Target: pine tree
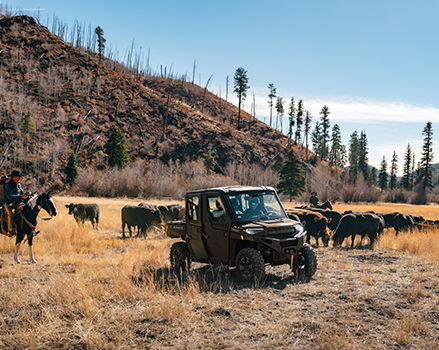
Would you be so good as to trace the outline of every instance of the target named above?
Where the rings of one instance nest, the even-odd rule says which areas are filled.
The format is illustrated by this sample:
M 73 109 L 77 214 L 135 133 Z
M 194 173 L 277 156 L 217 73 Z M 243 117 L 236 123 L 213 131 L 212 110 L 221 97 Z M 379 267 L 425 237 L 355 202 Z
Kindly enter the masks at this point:
M 410 144 L 408 144 L 404 157 L 403 174 L 403 176 L 401 180 L 401 186 L 407 190 L 411 190 L 412 189 L 411 184 L 411 168 L 412 156 L 412 152 Z
M 103 35 L 104 35 L 104 33 L 103 29 L 99 26 L 97 28 L 96 26 L 95 32 L 97 36 L 98 46 L 99 61 L 99 65 L 100 65 L 105 49 L 105 44 L 106 40 Z
M 117 126 L 113 124 L 107 131 L 107 141 L 104 147 L 104 151 L 107 155 L 106 159 L 107 159 L 109 165 L 113 167 L 116 166 L 120 169 L 122 169 L 130 163 L 130 157 L 127 150 L 126 143 L 126 137 L 122 132 Z
M 268 84 L 269 93 L 268 95 L 269 101 L 268 99 L 268 104 L 270 108 L 270 127 L 272 127 L 272 110 L 274 103 L 273 105 L 273 100 L 276 96 L 276 88 L 275 88 L 273 83 L 269 83 L 271 84 Z
M 24 135 L 27 140 L 30 138 L 30 134 L 34 134 L 36 131 L 36 127 L 31 112 L 29 112 L 25 114 L 24 118 L 23 131 Z
M 311 141 L 313 146 L 313 150 L 317 157 L 319 157 L 321 154 L 322 137 L 321 136 L 321 127 L 319 122 L 317 120 L 313 131 L 311 135 Z
M 415 154 L 413 151 L 412 156 L 412 162 L 410 178 L 410 188 L 413 189 L 415 184 Z
M 303 164 L 299 158 L 294 153 L 292 148 L 288 153 L 287 160 L 281 165 L 279 173 L 280 177 L 279 184 L 278 182 L 277 187 L 280 193 L 284 193 L 289 195 L 289 201 L 292 202 L 292 197 L 300 194 L 305 190 L 306 186 L 305 177 L 305 173 L 303 169 Z
M 329 139 L 329 127 L 330 129 L 329 117 L 330 111 L 329 113 L 329 109 L 325 104 L 322 109 L 320 113 L 321 115 L 321 123 L 320 121 L 321 129 L 321 140 L 322 144 L 321 149 L 322 149 L 321 154 L 321 159 L 327 158 L 328 154 L 327 144 Z
M 282 124 L 282 120 L 284 113 L 283 98 L 281 97 L 277 97 L 276 107 L 277 117 L 279 120 L 280 118 L 280 130 L 282 133 L 283 129 Z
M 296 124 L 295 143 L 297 144 L 301 139 L 301 130 L 303 122 L 303 100 L 299 100 L 297 108 L 296 120 Z
M 345 164 L 346 150 L 345 146 L 342 144 L 340 128 L 338 124 L 335 124 L 332 129 L 331 142 L 331 148 L 329 154 L 329 162 L 330 166 L 344 167 Z
M 433 148 L 432 150 L 433 145 L 432 136 L 433 136 L 432 123 L 428 121 L 422 132 L 424 136 L 424 141 L 422 155 L 420 162 L 420 168 L 419 175 L 417 179 L 417 183 L 420 183 L 424 192 L 429 189 L 433 188 L 432 175 L 433 177 L 433 169 L 432 165 L 433 157 Z
M 308 138 L 311 125 L 311 116 L 310 112 L 306 110 L 305 113 L 305 124 L 304 128 L 305 138 L 306 156 L 306 161 L 308 161 L 308 153 L 309 148 L 308 147 Z
M 360 134 L 359 143 L 358 167 L 361 172 L 362 173 L 365 180 L 366 181 L 370 183 L 370 174 L 368 162 L 368 143 L 366 134 L 363 130 Z
M 290 146 L 293 135 L 293 130 L 295 123 L 295 116 L 296 112 L 295 103 L 294 97 L 291 97 L 291 98 L 289 106 L 289 113 L 288 111 L 289 119 L 289 126 L 288 135 L 289 139 L 288 142 L 288 146 Z
M 247 90 L 249 89 L 247 72 L 244 68 L 240 67 L 236 69 L 234 77 L 234 91 L 237 95 L 238 99 L 238 114 L 237 127 L 239 130 L 240 126 L 241 108 L 242 101 L 244 101 L 247 95 L 246 94 Z
M 350 165 L 349 173 L 352 184 L 356 182 L 359 170 L 359 160 L 360 148 L 360 144 L 357 131 L 355 131 L 350 135 L 349 150 L 349 167 Z
M 379 186 L 381 189 L 381 191 L 384 191 L 386 189 L 388 180 L 387 165 L 387 163 L 384 156 L 383 155 L 383 159 L 381 163 L 380 174 L 379 172 L 378 181 Z
M 70 186 L 73 186 L 78 175 L 77 162 L 77 161 L 76 157 L 74 153 L 71 153 L 68 159 L 67 166 L 63 169 L 66 176 L 64 180 L 65 183 Z
M 398 158 L 395 150 L 392 157 L 391 166 L 391 168 L 389 185 L 390 189 L 395 189 L 397 186 L 397 180 L 398 164 L 397 166 Z

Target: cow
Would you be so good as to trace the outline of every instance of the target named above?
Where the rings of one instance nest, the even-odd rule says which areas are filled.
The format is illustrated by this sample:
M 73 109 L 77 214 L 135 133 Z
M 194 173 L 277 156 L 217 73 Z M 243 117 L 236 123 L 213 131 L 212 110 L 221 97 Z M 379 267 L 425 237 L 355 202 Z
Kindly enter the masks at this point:
M 400 231 L 405 231 L 412 230 L 414 226 L 414 220 L 412 216 L 411 215 L 403 214 L 396 212 L 395 213 L 377 214 L 378 215 L 382 216 L 385 222 L 385 227 L 387 228 L 391 227 L 395 229 L 396 235 L 398 235 Z
M 332 238 L 335 246 L 341 246 L 344 239 L 350 236 L 351 238 L 351 248 L 353 248 L 356 234 L 361 234 L 361 240 L 360 244 L 361 246 L 365 236 L 369 236 L 370 244 L 372 246 L 376 238 L 378 233 L 382 232 L 384 225 L 384 221 L 378 215 L 370 213 L 356 213 L 352 212 L 344 215 L 341 219 Z
M 79 204 L 81 203 L 75 204 L 71 203 L 65 207 L 69 209 L 68 214 L 73 216 L 77 223 L 81 223 L 83 225 L 86 220 L 89 220 L 92 224 L 92 226 L 96 229 L 98 228 L 99 220 L 99 206 L 96 204 Z
M 316 208 L 309 208 L 308 210 L 320 213 L 321 214 L 330 220 L 328 223 L 328 229 L 334 232 L 338 225 L 343 214 L 333 210 L 329 210 Z
M 179 214 L 183 206 L 179 204 L 172 204 L 174 205 L 162 206 L 158 206 L 158 210 L 159 210 L 162 216 L 165 223 L 170 221 L 174 221 L 179 219 Z
M 125 239 L 125 226 L 128 226 L 129 233 L 131 238 L 132 234 L 131 227 L 137 227 L 137 235 L 141 234 L 146 238 L 146 230 L 148 227 L 161 225 L 162 221 L 160 212 L 157 208 L 156 210 L 146 208 L 139 206 L 127 206 L 129 205 L 123 207 L 121 211 L 122 227 L 122 234 Z
M 144 202 L 142 202 L 138 204 L 138 206 L 153 210 L 156 210 L 157 208 L 157 206 L 156 205 Z
M 326 231 L 328 223 L 332 220 L 327 218 L 320 213 L 307 210 L 296 210 L 294 211 L 288 211 L 287 213 L 290 218 L 293 218 L 293 215 L 298 218 L 304 227 L 307 232 L 307 243 L 310 243 L 310 238 L 311 236 L 315 238 L 317 246 L 319 245 L 319 238 L 321 238 L 324 246 L 328 246 L 329 240 L 330 238 Z

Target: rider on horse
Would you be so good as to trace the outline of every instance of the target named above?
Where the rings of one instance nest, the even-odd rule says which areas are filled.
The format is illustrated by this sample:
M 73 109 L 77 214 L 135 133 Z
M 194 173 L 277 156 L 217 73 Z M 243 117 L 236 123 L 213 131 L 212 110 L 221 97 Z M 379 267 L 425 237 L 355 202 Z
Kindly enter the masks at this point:
M 10 174 L 10 179 L 4 186 L 4 194 L 6 203 L 4 207 L 5 212 L 7 221 L 7 227 L 9 232 L 12 233 L 14 232 L 14 216 L 18 209 L 19 211 L 19 204 L 26 200 L 29 196 L 29 193 L 25 193 L 22 187 L 20 182 L 21 176 L 19 171 L 15 170 Z
M 316 192 L 311 192 L 311 196 L 309 200 L 310 206 L 313 207 L 318 207 L 319 199 Z

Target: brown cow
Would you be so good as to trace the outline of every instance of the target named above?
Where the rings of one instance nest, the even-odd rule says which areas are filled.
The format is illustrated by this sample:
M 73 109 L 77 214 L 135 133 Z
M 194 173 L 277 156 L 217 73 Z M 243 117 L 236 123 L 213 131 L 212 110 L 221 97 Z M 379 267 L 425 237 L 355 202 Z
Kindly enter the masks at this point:
M 307 243 L 310 243 L 310 238 L 311 236 L 315 238 L 317 246 L 319 245 L 319 238 L 321 238 L 324 245 L 327 247 L 329 242 L 330 237 L 327 231 L 327 227 L 331 220 L 331 219 L 324 216 L 321 213 L 308 210 L 297 209 L 293 210 L 287 210 L 287 215 L 295 215 L 299 218 L 307 232 Z

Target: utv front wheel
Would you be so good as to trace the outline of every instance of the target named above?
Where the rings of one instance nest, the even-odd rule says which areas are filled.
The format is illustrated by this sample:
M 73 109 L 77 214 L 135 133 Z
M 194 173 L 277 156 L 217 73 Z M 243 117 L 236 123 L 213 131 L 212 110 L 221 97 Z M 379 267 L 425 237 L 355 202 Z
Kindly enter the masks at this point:
M 315 273 L 317 269 L 317 259 L 316 254 L 313 248 L 309 244 L 305 243 L 300 251 L 294 256 L 294 260 L 292 268 L 294 274 L 297 280 L 309 280 Z
M 261 280 L 265 274 L 265 265 L 264 260 L 260 252 L 255 249 L 251 248 L 245 248 L 240 250 L 237 256 L 236 261 L 236 269 L 237 277 L 241 280 L 245 282 L 249 282 Z
M 183 270 L 184 271 L 189 270 L 191 262 L 190 254 L 186 242 L 176 242 L 171 246 L 170 253 L 170 258 L 171 268 L 177 271 Z

